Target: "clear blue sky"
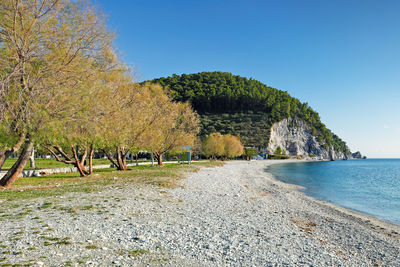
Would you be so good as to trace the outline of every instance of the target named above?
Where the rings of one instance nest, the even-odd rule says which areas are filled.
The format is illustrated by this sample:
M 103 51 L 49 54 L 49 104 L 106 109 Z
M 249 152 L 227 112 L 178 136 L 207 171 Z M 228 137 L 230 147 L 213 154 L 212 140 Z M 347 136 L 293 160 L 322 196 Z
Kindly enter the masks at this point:
M 116 45 L 126 62 L 135 68 L 140 80 L 185 73 L 208 71 L 224 71 L 259 80 L 268 85 L 288 92 L 302 101 L 307 102 L 318 112 L 325 124 L 347 142 L 352 151 L 358 150 L 370 157 L 400 157 L 400 0 L 285 0 L 265 1 L 211 0 L 194 1 L 186 0 L 93 0 L 109 17 L 108 24 L 118 35 Z

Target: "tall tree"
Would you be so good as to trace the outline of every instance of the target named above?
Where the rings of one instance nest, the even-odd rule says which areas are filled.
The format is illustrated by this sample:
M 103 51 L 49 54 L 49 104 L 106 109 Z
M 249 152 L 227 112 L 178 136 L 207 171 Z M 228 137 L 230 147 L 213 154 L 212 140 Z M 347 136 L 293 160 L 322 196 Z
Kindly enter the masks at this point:
M 223 136 L 224 150 L 224 151 L 223 155 L 228 158 L 232 158 L 240 156 L 244 153 L 244 147 L 238 136 L 234 136 L 229 134 Z
M 252 157 L 257 156 L 257 151 L 253 148 L 244 148 L 244 155 L 246 159 L 247 160 L 251 160 Z
M 175 148 L 185 145 L 193 145 L 195 138 L 199 131 L 199 119 L 197 114 L 193 111 L 188 103 L 179 103 L 171 102 L 167 96 L 158 99 L 155 107 L 158 115 L 157 120 L 153 125 L 146 133 L 143 137 L 145 146 L 147 150 L 153 153 L 159 165 L 163 165 L 162 157 L 168 152 Z
M 118 170 L 127 170 L 126 158 L 128 154 L 137 154 L 139 151 L 157 140 L 149 137 L 153 133 L 151 129 L 156 128 L 161 118 L 165 116 L 164 109 L 159 107 L 167 107 L 171 104 L 170 100 L 163 90 L 161 86 L 153 84 L 135 84 L 131 82 L 119 87 L 119 91 L 110 101 L 105 104 L 110 106 L 112 112 L 102 120 L 100 129 L 104 142 L 102 146 L 102 150 L 107 156 L 111 163 L 116 166 Z
M 210 157 L 215 160 L 217 156 L 218 157 L 223 155 L 225 150 L 224 140 L 223 139 L 223 135 L 217 132 L 218 133 L 212 133 L 208 136 L 206 138 L 204 141 L 203 148 L 203 152 L 209 157 Z
M 108 66 L 104 58 L 110 50 L 112 43 L 112 35 L 105 29 L 103 16 L 91 7 L 87 1 L 79 0 L 3 0 L 0 6 L 0 45 L 1 49 L 0 58 L 0 109 L 3 113 L 1 122 L 2 127 L 14 132 L 18 136 L 24 135 L 24 147 L 17 161 L 4 177 L 0 181 L 0 185 L 10 186 L 20 174 L 33 149 L 33 143 L 39 141 L 54 121 L 66 120 L 71 116 L 70 111 L 79 112 L 76 108 L 76 103 L 84 102 L 83 99 L 89 97 L 85 92 L 87 81 L 100 70 L 105 71 Z
M 120 89 L 131 81 L 131 77 L 128 74 L 128 68 L 118 60 L 117 56 L 111 51 L 106 51 L 103 60 L 103 65 L 107 65 L 106 71 L 100 69 L 88 79 L 81 82 L 81 87 L 85 89 L 82 97 L 70 111 L 70 116 L 63 120 L 50 123 L 45 133 L 51 133 L 41 139 L 41 143 L 44 148 L 53 155 L 57 161 L 74 165 L 78 170 L 81 176 L 91 175 L 93 171 L 93 158 L 95 150 L 101 147 L 104 143 L 104 126 L 101 122 L 108 120 L 113 121 L 116 119 L 116 114 L 123 113 L 118 111 L 115 107 L 119 107 L 123 104 L 116 99 L 125 99 L 125 96 Z M 115 132 L 115 129 L 106 129 L 111 132 Z M 123 122 L 118 124 L 127 126 Z M 85 163 L 88 159 L 88 164 Z

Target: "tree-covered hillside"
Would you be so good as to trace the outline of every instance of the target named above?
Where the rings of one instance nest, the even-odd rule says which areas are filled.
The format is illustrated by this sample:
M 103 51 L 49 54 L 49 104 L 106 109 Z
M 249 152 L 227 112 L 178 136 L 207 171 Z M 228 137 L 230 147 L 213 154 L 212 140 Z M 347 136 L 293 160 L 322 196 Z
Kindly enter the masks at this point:
M 175 75 L 170 77 L 155 79 L 151 81 L 170 88 L 173 98 L 178 101 L 189 101 L 197 112 L 201 115 L 202 129 L 202 136 L 217 131 L 223 133 L 240 134 L 245 145 L 264 148 L 268 145 L 269 135 L 269 130 L 272 124 L 288 117 L 299 118 L 307 122 L 311 128 L 312 134 L 328 148 L 331 144 L 336 151 L 349 152 L 346 143 L 333 133 L 322 123 L 318 114 L 307 103 L 303 103 L 292 97 L 286 92 L 268 86 L 256 80 L 243 77 L 224 72 L 200 72 L 202 73 Z

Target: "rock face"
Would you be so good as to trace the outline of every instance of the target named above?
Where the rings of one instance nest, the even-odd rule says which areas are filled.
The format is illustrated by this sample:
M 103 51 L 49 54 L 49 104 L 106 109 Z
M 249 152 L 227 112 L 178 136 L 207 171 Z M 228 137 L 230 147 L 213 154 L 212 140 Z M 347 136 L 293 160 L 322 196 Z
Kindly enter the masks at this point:
M 315 157 L 322 160 L 332 160 L 347 159 L 351 156 L 339 151 L 334 151 L 333 147 L 325 148 L 311 133 L 310 128 L 305 121 L 298 119 L 288 118 L 274 124 L 271 128 L 270 139 L 267 152 L 271 154 L 275 152 L 278 146 L 282 149 L 284 149 L 286 154 L 294 156 L 300 155 L 304 157 Z
M 360 152 L 358 151 L 354 153 L 352 153 L 352 158 L 357 159 L 362 159 L 362 156 Z

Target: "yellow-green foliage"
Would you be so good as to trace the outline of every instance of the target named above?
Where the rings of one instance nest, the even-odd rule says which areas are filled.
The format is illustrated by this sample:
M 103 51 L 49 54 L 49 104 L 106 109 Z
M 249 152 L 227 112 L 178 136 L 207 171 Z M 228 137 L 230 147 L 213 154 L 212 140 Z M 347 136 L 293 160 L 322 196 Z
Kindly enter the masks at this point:
M 223 136 L 224 144 L 224 156 L 226 156 L 228 158 L 232 158 L 240 156 L 244 153 L 244 148 L 242 142 L 241 142 L 239 137 L 230 135 L 231 134 L 228 134 Z
M 33 146 L 52 154 L 57 161 L 75 165 L 83 176 L 91 174 L 91 170 L 85 170 L 83 164 L 86 157 L 90 163 L 95 151 L 107 152 L 111 162 L 114 153 L 122 170 L 126 170 L 126 157 L 128 153 L 134 154 L 141 150 L 152 151 L 158 159 L 165 153 L 181 145 L 191 145 L 199 131 L 199 119 L 188 103 L 173 102 L 167 92 L 159 85 L 136 83 L 130 70 L 118 56 L 113 44 L 113 34 L 106 28 L 104 16 L 86 0 L 66 0 L 60 1 L 46 0 L 36 1 L 28 0 L 22 1 L 2 0 L 0 14 L 0 156 L 16 144 L 18 140 L 27 142 L 29 149 Z M 10 186 L 23 168 L 31 151 L 24 150 L 15 168 L 12 168 L 4 185 Z
M 211 157 L 215 159 L 216 157 L 221 156 L 222 156 L 225 150 L 224 146 L 225 146 L 223 139 L 223 136 L 219 133 L 212 133 L 208 136 L 207 136 L 203 144 L 203 153 L 206 155 Z
M 203 151 L 205 155 L 210 156 L 214 158 L 222 156 L 228 158 L 232 158 L 240 156 L 244 153 L 244 148 L 242 143 L 239 137 L 228 134 L 226 135 L 222 135 L 219 133 L 211 133 L 205 140 L 203 146 Z

